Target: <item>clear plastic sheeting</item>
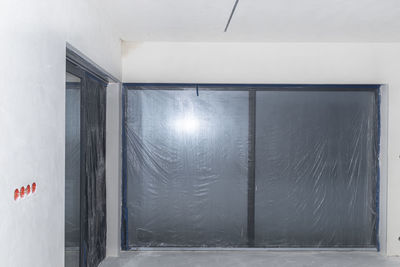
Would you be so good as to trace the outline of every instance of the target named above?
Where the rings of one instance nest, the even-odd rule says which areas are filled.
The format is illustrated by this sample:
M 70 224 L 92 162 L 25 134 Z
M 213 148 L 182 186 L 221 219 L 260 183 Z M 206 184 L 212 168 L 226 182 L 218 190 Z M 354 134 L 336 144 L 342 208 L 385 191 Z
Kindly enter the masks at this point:
M 66 82 L 66 123 L 65 168 L 65 248 L 73 248 L 78 250 L 80 246 L 80 161 L 81 163 L 80 150 L 81 145 L 80 138 L 80 107 L 81 101 L 80 86 L 80 82 Z
M 256 113 L 256 147 L 255 242 L 256 246 L 279 247 L 376 247 L 376 199 L 377 165 L 376 150 L 376 117 L 377 113 L 374 92 L 319 91 L 299 92 L 266 92 L 257 92 Z
M 286 247 L 315 248 L 324 247 L 357 248 L 376 247 L 377 218 L 378 116 L 377 87 L 369 86 L 356 88 L 304 86 L 291 87 L 233 86 L 198 86 L 198 95 L 195 86 L 155 85 L 125 85 L 124 165 L 125 169 L 123 221 L 123 247 L 127 249 L 137 247 Z
M 67 60 L 66 89 L 66 134 L 65 177 L 65 266 L 97 267 L 105 257 L 106 251 L 106 202 L 105 155 L 106 83 Z
M 83 175 L 83 184 L 81 190 L 83 190 L 82 234 L 83 248 L 81 251 L 81 266 L 93 267 L 97 267 L 106 255 L 106 234 L 107 230 L 106 219 L 106 191 L 105 168 L 105 126 L 106 120 L 106 84 L 86 72 L 83 81 L 83 99 L 84 105 L 82 106 L 83 120 L 83 162 L 84 166 Z
M 127 108 L 128 184 L 129 238 L 131 246 L 246 246 L 247 212 L 247 169 L 248 109 L 247 92 L 232 92 L 228 94 L 221 92 L 202 92 L 198 98 L 194 91 L 128 91 L 127 100 L 128 104 Z

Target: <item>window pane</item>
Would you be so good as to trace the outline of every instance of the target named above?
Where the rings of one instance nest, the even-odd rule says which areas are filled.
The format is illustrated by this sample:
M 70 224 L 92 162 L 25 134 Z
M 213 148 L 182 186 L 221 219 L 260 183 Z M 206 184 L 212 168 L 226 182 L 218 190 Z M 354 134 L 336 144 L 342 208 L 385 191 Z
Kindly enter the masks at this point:
M 127 160 L 127 197 L 129 246 L 245 246 L 247 241 L 247 189 L 248 133 L 248 91 L 201 91 L 199 97 L 193 90 L 142 90 L 127 90 L 126 130 Z
M 308 247 L 376 247 L 375 231 L 376 217 L 376 135 L 377 124 L 375 97 L 375 92 L 362 91 L 258 91 L 256 103 L 256 188 L 255 211 L 255 234 L 257 246 Z
M 72 74 L 67 73 L 66 92 L 66 139 L 65 180 L 65 229 L 66 234 L 65 237 L 66 247 L 79 247 L 80 235 L 80 102 L 80 79 Z
M 66 107 L 65 142 L 65 267 L 79 266 L 80 231 L 80 165 L 81 159 L 80 155 L 81 143 L 80 133 L 81 127 L 80 122 L 81 86 L 81 79 L 69 73 L 66 73 Z

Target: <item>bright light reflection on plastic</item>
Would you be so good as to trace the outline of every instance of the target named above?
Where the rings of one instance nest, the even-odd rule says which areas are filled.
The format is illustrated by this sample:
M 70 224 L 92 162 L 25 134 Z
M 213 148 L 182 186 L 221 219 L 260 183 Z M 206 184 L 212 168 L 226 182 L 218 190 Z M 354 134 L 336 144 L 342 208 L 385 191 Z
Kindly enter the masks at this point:
M 174 127 L 176 131 L 182 132 L 186 133 L 191 134 L 195 133 L 198 129 L 199 127 L 199 122 L 197 118 L 193 116 L 189 115 L 185 116 L 186 117 L 176 119 L 173 123 L 173 127 Z

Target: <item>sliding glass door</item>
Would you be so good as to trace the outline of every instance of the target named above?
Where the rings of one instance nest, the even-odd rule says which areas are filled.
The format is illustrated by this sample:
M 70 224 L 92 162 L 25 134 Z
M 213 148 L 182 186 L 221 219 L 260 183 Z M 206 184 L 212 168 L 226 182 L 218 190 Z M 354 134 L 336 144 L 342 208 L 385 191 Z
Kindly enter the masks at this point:
M 96 77 L 80 66 L 67 60 L 66 87 L 66 101 L 65 164 L 65 267 L 86 267 L 97 266 L 105 258 L 106 246 L 106 199 L 105 176 L 105 132 L 106 98 L 106 81 Z

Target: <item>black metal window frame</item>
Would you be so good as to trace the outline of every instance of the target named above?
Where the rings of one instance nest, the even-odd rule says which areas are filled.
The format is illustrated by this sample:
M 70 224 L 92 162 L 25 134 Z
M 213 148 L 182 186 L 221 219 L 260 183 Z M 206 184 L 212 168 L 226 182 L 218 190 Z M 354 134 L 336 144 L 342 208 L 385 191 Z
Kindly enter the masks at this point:
M 369 91 L 375 93 L 375 103 L 377 110 L 377 120 L 374 128 L 379 156 L 380 138 L 380 84 L 197 84 L 175 83 L 124 83 L 122 91 L 122 202 L 121 225 L 121 250 L 136 250 L 138 247 L 129 246 L 128 227 L 127 190 L 127 164 L 126 119 L 127 97 L 127 91 L 132 90 L 137 90 L 142 91 L 149 90 L 166 91 L 164 90 L 185 91 L 193 91 L 193 93 L 199 95 L 203 91 L 247 91 L 249 94 L 249 134 L 248 139 L 249 143 L 248 154 L 248 177 L 247 230 L 248 249 L 255 248 L 254 244 L 255 238 L 255 178 L 256 128 L 256 105 L 257 91 Z M 378 156 L 376 167 L 377 174 L 376 195 L 376 225 L 375 229 L 376 239 L 376 249 L 380 252 L 379 235 L 379 191 L 380 181 L 379 158 Z

